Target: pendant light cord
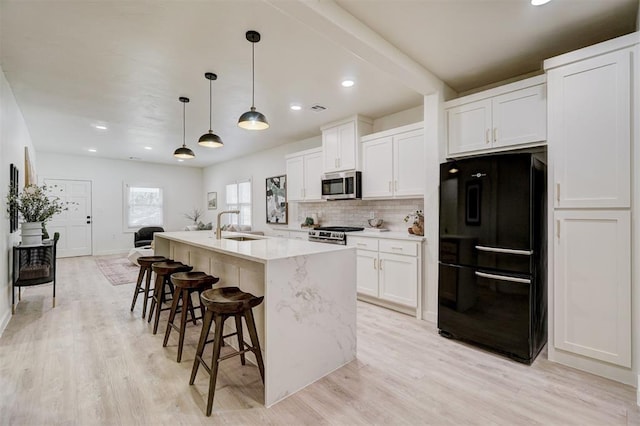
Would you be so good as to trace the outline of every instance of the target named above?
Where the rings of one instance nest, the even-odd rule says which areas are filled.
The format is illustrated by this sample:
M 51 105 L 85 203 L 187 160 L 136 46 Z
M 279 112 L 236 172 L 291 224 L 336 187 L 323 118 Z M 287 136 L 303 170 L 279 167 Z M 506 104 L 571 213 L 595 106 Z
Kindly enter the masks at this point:
M 185 111 L 186 107 L 186 103 L 183 102 L 183 147 L 186 147 L 186 115 Z
M 212 83 L 211 79 L 209 79 L 210 85 L 210 127 L 209 132 L 212 132 Z
M 255 95 L 255 42 L 252 42 L 252 109 L 256 108 L 255 107 L 254 103 Z

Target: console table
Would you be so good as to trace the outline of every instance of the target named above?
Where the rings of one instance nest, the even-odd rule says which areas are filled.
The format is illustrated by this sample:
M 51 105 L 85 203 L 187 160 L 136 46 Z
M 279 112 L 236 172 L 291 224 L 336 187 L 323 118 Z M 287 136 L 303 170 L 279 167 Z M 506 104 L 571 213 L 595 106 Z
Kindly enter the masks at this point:
M 40 245 L 32 246 L 24 246 L 20 244 L 13 247 L 13 263 L 12 314 L 15 314 L 15 288 L 17 287 L 19 291 L 18 298 L 21 299 L 21 287 L 37 285 L 53 282 L 53 307 L 55 307 L 56 265 L 56 245 L 60 235 L 56 233 L 53 240 L 44 242 Z

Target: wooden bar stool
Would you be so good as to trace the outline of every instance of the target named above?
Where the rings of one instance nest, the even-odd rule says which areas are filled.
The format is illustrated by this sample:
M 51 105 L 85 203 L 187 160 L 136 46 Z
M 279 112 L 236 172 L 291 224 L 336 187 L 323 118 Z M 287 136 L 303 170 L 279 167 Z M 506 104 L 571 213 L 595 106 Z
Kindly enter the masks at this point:
M 170 276 L 171 281 L 175 287 L 171 309 L 164 338 L 163 347 L 166 347 L 168 342 L 171 331 L 174 328 L 179 331 L 179 339 L 177 357 L 177 362 L 181 361 L 187 317 L 187 308 L 191 309 L 194 325 L 196 320 L 204 318 L 205 311 L 204 306 L 201 301 L 199 307 L 201 312 L 201 316 L 196 318 L 193 314 L 193 307 L 190 293 L 197 292 L 199 296 L 206 290 L 211 289 L 214 284 L 219 282 L 219 278 L 207 274 L 199 271 L 197 272 L 181 272 L 175 273 Z M 174 323 L 173 324 L 180 299 L 182 302 L 180 325 L 178 328 Z
M 150 290 L 151 275 L 152 273 L 151 265 L 154 263 L 169 260 L 163 256 L 143 256 L 136 259 L 140 267 L 136 285 L 131 306 L 131 312 L 133 312 L 139 294 L 144 293 L 143 307 L 142 312 L 142 318 L 146 317 L 147 300 L 153 296 L 149 294 Z M 142 289 L 142 282 L 146 274 L 145 286 Z
M 224 287 L 204 291 L 201 295 L 201 302 L 206 306 L 206 311 L 189 384 L 193 386 L 200 363 L 210 376 L 206 415 L 211 416 L 219 362 L 234 356 L 241 355 L 241 365 L 245 365 L 245 353 L 249 351 L 253 352 L 256 358 L 261 378 L 264 385 L 264 366 L 253 315 L 252 308 L 262 303 L 264 297 L 258 297 L 242 291 L 236 287 Z M 233 336 L 237 334 L 239 351 L 220 357 L 220 351 L 224 338 Z M 236 332 L 228 335 L 223 335 L 223 327 L 226 319 L 233 316 L 235 318 Z M 213 341 L 214 345 L 211 364 L 209 367 L 202 358 L 205 345 Z M 245 343 L 243 339 L 241 318 L 244 317 L 251 339 L 252 347 Z M 214 340 L 206 341 L 213 320 L 215 324 Z
M 194 267 L 172 260 L 165 261 L 153 263 L 151 266 L 154 273 L 156 273 L 156 279 L 148 320 L 149 323 L 155 312 L 155 318 L 153 330 L 153 334 L 156 334 L 159 322 L 160 314 L 161 311 L 170 309 L 169 307 L 163 308 L 161 307 L 166 300 L 166 287 L 169 286 L 169 293 L 173 294 L 173 285 L 170 280 L 170 275 L 174 273 L 191 271 Z

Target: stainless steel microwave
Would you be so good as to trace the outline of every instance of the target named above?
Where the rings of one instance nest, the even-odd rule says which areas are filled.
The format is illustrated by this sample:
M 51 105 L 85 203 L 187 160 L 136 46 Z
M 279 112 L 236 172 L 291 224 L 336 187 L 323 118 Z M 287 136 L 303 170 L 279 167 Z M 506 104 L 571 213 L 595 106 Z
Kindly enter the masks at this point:
M 322 175 L 322 198 L 326 200 L 355 199 L 361 199 L 361 171 L 348 171 L 346 172 L 342 172 L 326 174 Z

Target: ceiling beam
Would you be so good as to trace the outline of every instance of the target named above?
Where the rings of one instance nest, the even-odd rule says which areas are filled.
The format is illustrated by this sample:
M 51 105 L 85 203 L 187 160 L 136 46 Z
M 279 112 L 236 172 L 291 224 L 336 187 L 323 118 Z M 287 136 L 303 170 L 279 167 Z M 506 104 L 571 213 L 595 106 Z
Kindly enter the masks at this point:
M 454 92 L 445 83 L 406 54 L 394 46 L 369 27 L 342 8 L 332 0 L 301 0 L 295 1 L 263 0 L 276 9 L 307 26 L 338 46 L 345 49 L 364 61 L 386 73 L 422 95 L 443 92 L 449 94 Z

